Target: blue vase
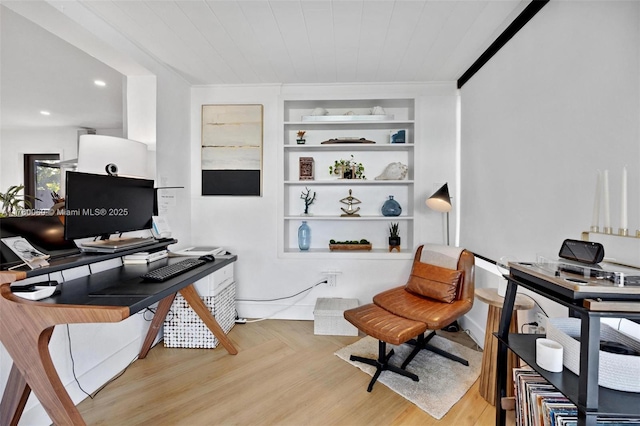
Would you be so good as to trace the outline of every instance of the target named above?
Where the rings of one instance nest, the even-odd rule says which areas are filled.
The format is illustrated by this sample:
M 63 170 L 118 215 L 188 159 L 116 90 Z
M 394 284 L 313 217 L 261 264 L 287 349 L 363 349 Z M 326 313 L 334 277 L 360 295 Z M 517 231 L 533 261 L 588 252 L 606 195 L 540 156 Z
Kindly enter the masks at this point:
M 310 248 L 311 236 L 311 230 L 306 221 L 302 221 L 302 223 L 298 229 L 298 243 L 300 250 L 306 251 Z
M 394 200 L 393 196 L 390 195 L 388 200 L 385 201 L 381 209 L 382 214 L 385 216 L 398 216 L 402 213 L 402 208 L 398 202 Z

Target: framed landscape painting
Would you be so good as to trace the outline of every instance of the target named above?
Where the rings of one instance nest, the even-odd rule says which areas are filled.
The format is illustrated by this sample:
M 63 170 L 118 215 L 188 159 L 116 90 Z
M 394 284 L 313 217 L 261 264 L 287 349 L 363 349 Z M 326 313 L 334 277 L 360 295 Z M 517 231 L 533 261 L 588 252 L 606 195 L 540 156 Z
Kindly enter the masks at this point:
M 263 105 L 202 105 L 202 132 L 201 155 L 202 195 L 261 196 L 262 182 L 263 109 Z

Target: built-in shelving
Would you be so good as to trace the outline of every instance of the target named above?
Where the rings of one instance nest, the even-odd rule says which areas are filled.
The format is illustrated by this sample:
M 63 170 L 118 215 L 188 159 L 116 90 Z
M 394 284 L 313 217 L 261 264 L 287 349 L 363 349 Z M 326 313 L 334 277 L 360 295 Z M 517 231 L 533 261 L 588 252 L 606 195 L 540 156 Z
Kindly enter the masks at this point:
M 282 185 L 282 232 L 280 246 L 281 255 L 292 257 L 336 256 L 346 258 L 391 258 L 402 259 L 411 258 L 414 241 L 414 206 L 415 100 L 410 99 L 355 99 L 313 100 L 283 100 Z M 329 167 L 337 160 L 350 159 L 352 154 L 355 161 L 364 165 L 366 179 L 341 179 L 329 173 Z M 365 238 L 373 244 L 373 251 L 330 252 L 328 248 L 329 240 L 357 240 Z M 408 167 L 407 176 L 401 180 L 375 180 L 391 162 L 400 162 Z M 297 246 L 297 230 L 303 220 L 307 221 L 312 230 L 311 249 L 302 253 Z M 391 222 L 399 222 L 402 242 L 400 253 L 388 251 L 388 227 Z M 346 120 L 306 121 L 302 118 L 310 115 L 315 108 L 324 108 L 331 115 L 355 114 Z M 360 208 L 360 217 L 341 217 L 341 208 L 347 206 L 339 202 L 350 194 L 361 202 L 353 207 Z M 390 195 L 402 206 L 402 215 L 394 217 L 384 217 L 380 209 Z M 314 178 L 310 180 L 300 180 L 299 163 L 301 157 L 312 157 L 314 162 Z M 310 207 L 311 216 L 303 216 L 304 202 L 300 198 L 301 193 L 308 189 L 316 194 L 316 200 Z M 329 139 L 363 138 L 376 143 L 322 143 Z M 406 143 L 390 143 L 390 134 L 404 129 L 406 133 Z M 376 105 L 382 107 L 386 114 L 382 121 L 367 116 Z M 298 144 L 296 140 L 298 131 L 305 131 L 305 144 Z

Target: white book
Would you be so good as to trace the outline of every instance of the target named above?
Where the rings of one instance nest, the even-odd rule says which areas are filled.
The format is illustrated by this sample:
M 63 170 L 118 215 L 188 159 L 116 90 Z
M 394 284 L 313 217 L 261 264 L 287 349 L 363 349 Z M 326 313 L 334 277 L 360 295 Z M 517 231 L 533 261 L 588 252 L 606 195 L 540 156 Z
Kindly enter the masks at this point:
M 149 257 L 145 258 L 137 258 L 131 259 L 126 257 L 122 260 L 124 264 L 145 264 L 153 262 L 168 257 L 168 253 L 166 251 L 162 251 L 164 252 L 152 253 Z
M 151 252 L 140 252 L 124 256 L 124 260 L 147 260 L 160 256 L 164 254 L 166 255 L 169 252 L 166 250 L 159 250 L 161 251 Z
M 209 254 L 210 255 L 216 255 L 224 253 L 225 249 L 221 247 L 211 246 L 197 246 L 193 247 L 190 247 L 176 251 L 172 252 L 172 255 L 179 256 L 200 256 Z

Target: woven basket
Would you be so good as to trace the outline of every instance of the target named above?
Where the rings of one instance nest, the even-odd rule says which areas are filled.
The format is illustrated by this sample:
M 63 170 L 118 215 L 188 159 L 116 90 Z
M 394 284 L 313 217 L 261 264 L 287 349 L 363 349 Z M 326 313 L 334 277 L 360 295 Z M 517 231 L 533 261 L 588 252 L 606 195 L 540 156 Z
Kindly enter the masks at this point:
M 640 392 L 640 356 L 616 354 L 599 350 L 599 365 L 598 384 L 604 387 L 621 391 Z M 563 347 L 563 365 L 575 374 L 580 375 L 580 338 L 581 320 L 577 318 L 550 318 L 547 322 L 547 329 L 546 338 L 559 342 Z M 617 342 L 640 352 L 640 341 L 633 338 L 601 322 L 600 335 L 601 341 Z
M 164 346 L 172 348 L 215 348 L 220 343 L 184 298 L 179 293 L 174 300 L 171 309 L 164 324 Z M 201 298 L 225 333 L 228 333 L 235 324 L 236 313 L 235 306 L 235 293 L 236 287 L 234 282 L 223 289 L 215 296 L 202 296 Z

